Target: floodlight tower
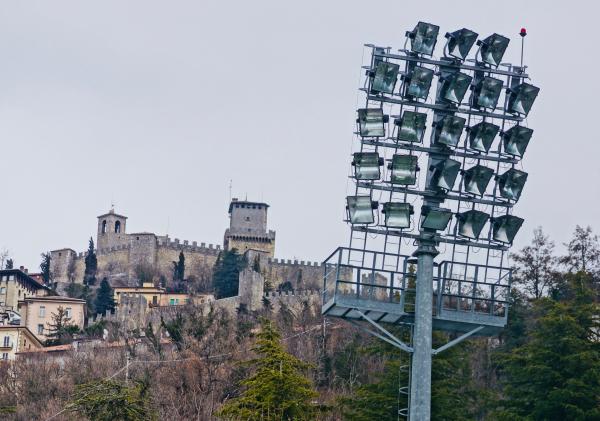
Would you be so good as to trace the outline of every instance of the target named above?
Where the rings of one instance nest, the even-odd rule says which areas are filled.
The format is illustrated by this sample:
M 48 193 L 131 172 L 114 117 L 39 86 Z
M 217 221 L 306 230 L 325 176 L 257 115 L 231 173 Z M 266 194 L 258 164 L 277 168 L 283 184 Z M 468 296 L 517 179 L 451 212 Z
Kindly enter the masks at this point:
M 511 213 L 520 197 L 528 175 L 517 167 L 534 132 L 523 123 L 540 89 L 524 81 L 529 78 L 523 65 L 517 66 L 501 62 L 510 40 L 496 33 L 478 41 L 478 34 L 465 28 L 447 34 L 442 59 L 432 59 L 439 32 L 438 26 L 420 21 L 413 30 L 407 32 L 405 47 L 394 54 L 389 47 L 367 46 L 373 50 L 369 63 L 363 66 L 367 77 L 362 91 L 366 94 L 366 105 L 357 112 L 357 150 L 353 155 L 351 176 L 355 183 L 354 194 L 346 198 L 347 219 L 351 233 L 349 247 L 340 247 L 325 260 L 322 314 L 343 318 L 411 355 L 410 385 L 400 390 L 409 397 L 409 406 L 398 413 L 414 421 L 430 420 L 432 356 L 473 335 L 495 335 L 507 322 L 511 272 L 507 259 L 507 251 L 524 220 Z M 432 349 L 433 329 L 459 333 L 458 337 L 437 349 Z M 386 324 L 408 327 L 412 335 L 407 344 L 387 329 Z M 473 59 L 467 58 L 474 45 L 479 47 Z M 416 256 L 416 284 L 413 289 L 414 265 Z M 432 86 L 437 75 L 436 89 Z

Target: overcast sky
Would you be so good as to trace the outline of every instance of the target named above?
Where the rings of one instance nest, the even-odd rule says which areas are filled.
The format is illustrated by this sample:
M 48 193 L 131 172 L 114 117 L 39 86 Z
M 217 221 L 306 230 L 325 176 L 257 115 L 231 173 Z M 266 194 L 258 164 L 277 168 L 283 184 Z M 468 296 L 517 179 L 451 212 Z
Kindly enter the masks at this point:
M 558 244 L 568 240 L 576 224 L 596 226 L 600 207 L 598 124 L 598 9 L 593 1 L 505 1 L 496 3 L 476 1 L 225 1 L 93 1 L 3 1 L 0 6 L 0 160 L 1 164 L 0 247 L 8 247 L 17 264 L 37 269 L 42 251 L 66 247 L 82 251 L 96 230 L 96 216 L 107 211 L 113 202 L 117 212 L 128 215 L 128 232 L 149 231 L 191 241 L 220 243 L 228 221 L 229 182 L 233 180 L 233 196 L 270 203 L 269 226 L 277 231 L 276 256 L 320 261 L 336 247 L 347 242 L 348 230 L 342 221 L 361 64 L 365 42 L 402 48 L 405 33 L 421 19 L 441 26 L 440 34 L 467 26 L 483 36 L 497 32 L 513 39 L 504 61 L 519 62 L 519 28 L 528 28 L 525 55 L 532 81 L 542 89 L 527 122 L 535 131 L 523 164 L 530 177 L 515 213 L 527 220 L 515 244 L 518 248 L 530 240 L 532 228 L 541 224 Z

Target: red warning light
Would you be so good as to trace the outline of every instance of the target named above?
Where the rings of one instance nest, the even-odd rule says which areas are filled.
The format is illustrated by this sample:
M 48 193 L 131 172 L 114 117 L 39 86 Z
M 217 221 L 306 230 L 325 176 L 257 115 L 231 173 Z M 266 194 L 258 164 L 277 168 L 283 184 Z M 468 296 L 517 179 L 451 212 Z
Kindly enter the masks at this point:
M 520 32 L 520 36 L 525 37 L 527 34 L 526 28 L 521 28 Z

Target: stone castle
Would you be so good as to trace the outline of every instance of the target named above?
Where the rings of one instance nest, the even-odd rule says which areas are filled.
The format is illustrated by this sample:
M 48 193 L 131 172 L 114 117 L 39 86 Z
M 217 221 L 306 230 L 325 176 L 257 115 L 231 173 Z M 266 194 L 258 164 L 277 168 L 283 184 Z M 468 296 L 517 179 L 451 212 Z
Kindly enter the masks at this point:
M 262 275 L 274 287 L 288 282 L 293 289 L 320 288 L 323 274 L 320 263 L 312 262 L 284 260 L 275 258 L 275 231 L 267 229 L 267 214 L 269 206 L 265 203 L 238 200 L 233 198 L 229 206 L 230 226 L 225 230 L 223 245 L 217 245 L 186 241 L 182 241 L 148 232 L 127 233 L 127 217 L 116 213 L 112 208 L 108 213 L 98 216 L 96 244 L 96 252 L 98 263 L 97 279 L 107 278 L 112 285 L 133 285 L 138 283 L 141 272 L 150 273 L 168 280 L 172 275 L 172 262 L 177 261 L 181 251 L 185 257 L 185 278 L 209 276 L 219 254 L 224 250 L 237 249 L 241 254 L 251 251 L 258 253 L 260 257 Z M 82 284 L 85 266 L 85 253 L 76 251 L 70 248 L 64 248 L 51 251 L 51 271 L 55 282 L 61 283 L 74 282 Z

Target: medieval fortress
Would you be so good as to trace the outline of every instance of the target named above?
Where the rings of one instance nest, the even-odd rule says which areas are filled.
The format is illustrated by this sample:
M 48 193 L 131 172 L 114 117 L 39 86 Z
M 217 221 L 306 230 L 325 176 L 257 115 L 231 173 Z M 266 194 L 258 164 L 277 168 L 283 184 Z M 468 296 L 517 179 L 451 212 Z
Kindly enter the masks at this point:
M 148 232 L 127 233 L 127 217 L 116 213 L 112 208 L 108 213 L 98 216 L 96 244 L 96 252 L 98 264 L 97 279 L 107 278 L 112 286 L 133 286 L 138 285 L 140 272 L 153 273 L 157 277 L 172 278 L 173 262 L 178 260 L 181 251 L 185 258 L 185 278 L 200 278 L 211 275 L 213 267 L 220 253 L 224 250 L 236 249 L 242 254 L 249 252 L 260 259 L 261 277 L 275 288 L 284 283 L 289 282 L 294 290 L 315 290 L 321 287 L 323 271 L 320 263 L 312 262 L 284 260 L 275 258 L 275 231 L 267 229 L 267 215 L 269 204 L 239 200 L 234 198 L 229 205 L 230 226 L 225 230 L 223 245 L 217 245 L 171 239 L 167 235 L 163 236 Z M 51 251 L 51 271 L 55 282 L 62 283 L 74 282 L 81 283 L 84 276 L 86 253 L 76 251 L 70 248 L 64 248 Z M 240 291 L 244 289 L 240 282 Z

